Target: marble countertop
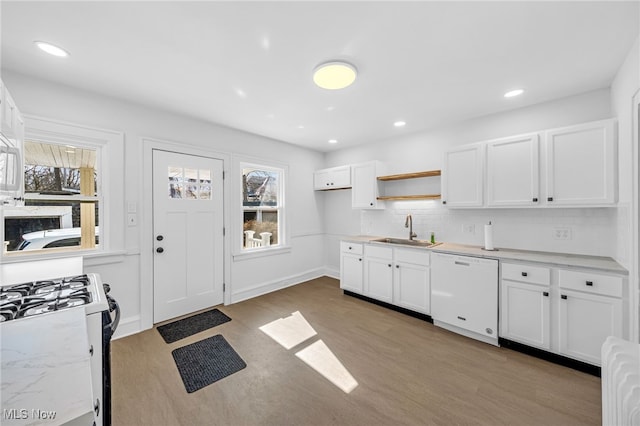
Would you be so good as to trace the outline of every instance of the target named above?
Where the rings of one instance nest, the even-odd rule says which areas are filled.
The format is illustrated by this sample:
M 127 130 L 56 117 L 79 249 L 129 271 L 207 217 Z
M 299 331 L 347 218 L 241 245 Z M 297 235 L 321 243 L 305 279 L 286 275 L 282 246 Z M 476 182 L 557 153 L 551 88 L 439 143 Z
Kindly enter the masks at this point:
M 534 251 L 499 248 L 495 251 L 485 251 L 479 246 L 442 242 L 435 246 L 427 248 L 426 247 L 418 248 L 411 246 L 401 246 L 437 252 L 495 259 L 503 261 L 507 261 L 511 260 L 546 264 L 555 266 L 587 268 L 606 272 L 610 272 L 624 275 L 628 275 L 628 271 L 612 258 L 605 257 L 581 255 L 558 253 Z M 341 240 L 346 241 L 365 243 L 370 242 L 375 239 L 384 238 L 379 236 L 361 235 L 345 236 Z M 375 244 L 386 244 L 377 242 Z M 400 246 L 395 244 L 392 246 Z
M 60 425 L 84 415 L 93 410 L 89 347 L 85 311 L 83 307 L 79 307 L 0 323 L 0 373 L 2 378 L 0 404 L 2 411 L 0 421 L 1 425 Z

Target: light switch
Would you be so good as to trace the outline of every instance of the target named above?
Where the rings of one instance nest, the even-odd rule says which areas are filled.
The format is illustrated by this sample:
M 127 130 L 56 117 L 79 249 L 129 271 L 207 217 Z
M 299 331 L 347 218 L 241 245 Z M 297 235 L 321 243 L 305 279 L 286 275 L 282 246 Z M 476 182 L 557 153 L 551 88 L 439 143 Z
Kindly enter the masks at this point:
M 128 204 L 128 208 L 127 212 L 130 213 L 136 213 L 137 211 L 137 204 L 134 202 L 129 202 Z

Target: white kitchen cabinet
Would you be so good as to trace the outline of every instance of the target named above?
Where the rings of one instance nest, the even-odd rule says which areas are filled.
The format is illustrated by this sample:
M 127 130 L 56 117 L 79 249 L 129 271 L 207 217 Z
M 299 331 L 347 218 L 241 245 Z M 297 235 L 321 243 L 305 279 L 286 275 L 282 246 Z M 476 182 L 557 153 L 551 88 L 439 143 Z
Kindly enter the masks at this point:
M 430 254 L 422 249 L 415 249 L 394 248 L 394 258 L 395 262 L 393 282 L 393 303 L 398 306 L 406 308 L 413 311 L 426 314 L 430 314 L 430 271 L 429 266 Z
M 600 365 L 600 348 L 608 335 L 626 338 L 623 325 L 624 312 L 623 305 L 623 278 L 619 276 L 587 270 L 571 270 L 524 264 L 502 262 L 500 325 L 500 337 L 595 365 Z
M 351 187 L 351 167 L 348 165 L 314 171 L 314 190 L 324 190 L 343 189 Z
M 531 346 L 547 350 L 551 349 L 550 308 L 551 291 L 550 284 L 550 269 L 525 265 L 502 263 L 500 326 L 500 336 L 512 340 Z
M 558 331 L 559 343 L 559 352 L 564 355 L 584 361 L 599 365 L 601 361 L 601 347 L 608 335 L 625 338 L 623 331 L 623 281 L 620 277 L 586 271 L 559 270 L 558 281 L 560 294 Z
M 393 303 L 393 248 L 384 246 L 365 245 L 364 250 L 365 255 L 364 258 L 364 294 L 374 299 L 389 303 Z
M 617 198 L 616 181 L 617 172 L 616 145 L 617 138 L 616 131 L 616 120 L 610 119 L 546 131 L 545 141 L 546 153 L 546 201 L 549 206 L 562 206 L 611 205 L 615 203 Z
M 378 175 L 383 173 L 381 163 L 377 161 L 372 161 L 364 163 L 351 165 L 352 201 L 352 207 L 364 209 L 384 209 L 384 202 L 377 199 L 380 194 L 379 183 L 377 179 Z
M 483 203 L 483 159 L 484 145 L 480 144 L 476 144 L 451 150 L 446 152 L 444 158 L 444 165 L 442 173 L 442 203 L 449 207 L 481 207 Z
M 24 134 L 24 121 L 9 92 L 4 84 L 0 80 L 0 121 L 1 125 L 0 140 L 0 205 L 23 205 L 24 199 L 24 175 L 23 158 Z
M 539 135 L 536 133 L 511 137 L 487 142 L 487 205 L 493 207 L 530 206 L 538 205 L 540 201 L 539 186 Z
M 345 242 L 341 242 L 340 271 L 340 287 L 341 289 L 361 294 L 363 294 L 363 245 L 359 243 Z
M 498 341 L 498 260 L 439 253 L 431 253 L 431 314 L 434 324 L 471 337 L 496 345 Z

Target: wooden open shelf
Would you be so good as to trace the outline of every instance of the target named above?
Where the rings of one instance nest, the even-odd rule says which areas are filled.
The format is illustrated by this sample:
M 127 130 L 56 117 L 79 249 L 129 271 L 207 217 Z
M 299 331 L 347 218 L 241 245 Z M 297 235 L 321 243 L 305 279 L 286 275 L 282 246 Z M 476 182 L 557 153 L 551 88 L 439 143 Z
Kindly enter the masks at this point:
M 431 171 L 426 171 L 410 173 L 398 174 L 393 175 L 381 176 L 377 177 L 377 180 L 384 181 L 389 181 L 419 178 L 441 176 L 441 170 L 433 170 Z
M 377 200 L 419 200 L 438 199 L 442 198 L 440 194 L 428 194 L 424 195 L 409 195 L 387 196 L 383 196 L 377 197 Z
M 394 181 L 410 179 L 421 178 L 436 177 L 441 175 L 441 170 L 430 170 L 432 171 L 427 171 L 381 176 L 376 177 L 378 181 Z M 441 194 L 420 194 L 418 195 L 399 195 L 381 196 L 377 197 L 377 200 L 420 200 L 441 199 Z

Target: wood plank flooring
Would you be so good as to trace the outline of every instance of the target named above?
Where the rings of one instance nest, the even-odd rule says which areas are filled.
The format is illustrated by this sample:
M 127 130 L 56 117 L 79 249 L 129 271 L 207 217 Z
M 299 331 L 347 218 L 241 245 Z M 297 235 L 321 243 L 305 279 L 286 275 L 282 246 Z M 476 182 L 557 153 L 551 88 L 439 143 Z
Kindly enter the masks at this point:
M 597 425 L 601 423 L 600 379 L 596 377 L 503 348 L 499 348 L 454 334 L 423 321 L 343 294 L 336 280 L 325 277 L 233 305 L 218 307 L 233 320 L 172 344 L 165 344 L 156 328 L 112 342 L 112 388 L 114 425 L 475 425 Z M 245 369 L 191 394 L 187 394 L 171 355 L 173 349 L 221 333 L 248 365 Z M 360 385 L 347 395 L 295 356 L 296 352 L 321 338 Z M 259 330 L 260 326 L 289 315 L 298 310 L 319 334 L 288 351 Z

